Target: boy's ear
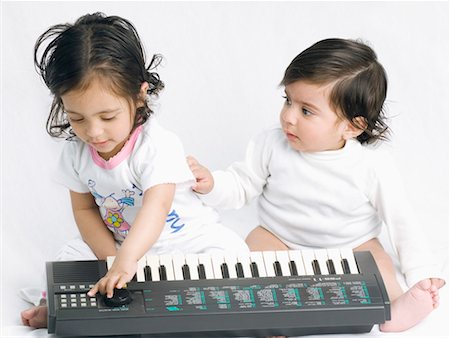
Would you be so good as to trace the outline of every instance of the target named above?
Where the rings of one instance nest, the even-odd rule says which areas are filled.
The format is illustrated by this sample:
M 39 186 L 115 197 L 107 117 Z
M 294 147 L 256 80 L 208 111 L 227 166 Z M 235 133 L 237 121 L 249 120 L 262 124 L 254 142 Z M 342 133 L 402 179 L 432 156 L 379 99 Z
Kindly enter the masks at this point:
M 367 126 L 368 125 L 365 118 L 361 116 L 356 116 L 358 117 L 353 118 L 352 122 L 348 122 L 344 130 L 343 137 L 346 140 L 357 137 L 358 136 L 363 133 Z

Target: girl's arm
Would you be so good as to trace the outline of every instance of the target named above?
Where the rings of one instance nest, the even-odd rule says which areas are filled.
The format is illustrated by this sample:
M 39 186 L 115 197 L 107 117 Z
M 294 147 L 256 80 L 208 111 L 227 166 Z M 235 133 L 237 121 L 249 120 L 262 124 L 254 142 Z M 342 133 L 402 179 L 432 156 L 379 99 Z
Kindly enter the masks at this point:
M 91 193 L 79 193 L 70 191 L 73 212 L 76 223 L 83 239 L 92 250 L 98 259 L 104 260 L 108 256 L 115 256 L 117 252 L 113 235 L 106 227 L 100 215 L 98 207 Z
M 132 279 L 137 269 L 137 263 L 157 240 L 161 233 L 174 198 L 176 184 L 161 184 L 152 187 L 145 191 L 143 199 L 143 204 L 127 236 L 119 250 L 115 260 L 111 268 L 107 273 L 89 292 L 89 296 L 93 296 L 97 292 L 106 293 L 108 297 L 112 297 L 114 288 L 122 288 L 128 281 Z

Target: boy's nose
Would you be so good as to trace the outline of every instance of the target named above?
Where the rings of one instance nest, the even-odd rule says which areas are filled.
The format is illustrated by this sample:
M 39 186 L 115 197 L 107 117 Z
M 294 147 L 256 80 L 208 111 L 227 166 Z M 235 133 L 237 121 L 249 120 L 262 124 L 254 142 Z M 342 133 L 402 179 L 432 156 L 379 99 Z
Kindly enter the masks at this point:
M 293 109 L 289 108 L 284 108 L 282 114 L 282 118 L 285 123 L 292 124 L 292 125 L 296 124 L 297 120 L 296 115 Z

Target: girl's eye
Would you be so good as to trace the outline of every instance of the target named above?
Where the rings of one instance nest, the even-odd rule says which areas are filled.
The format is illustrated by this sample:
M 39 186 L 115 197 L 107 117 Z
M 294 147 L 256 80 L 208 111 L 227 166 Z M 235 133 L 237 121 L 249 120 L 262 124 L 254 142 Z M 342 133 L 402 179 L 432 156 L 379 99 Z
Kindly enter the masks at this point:
M 285 100 L 285 104 L 287 105 L 291 105 L 291 102 L 287 96 L 282 96 Z
M 107 117 L 102 117 L 102 120 L 107 121 L 113 120 L 115 117 L 116 116 L 109 116 Z
M 69 117 L 68 119 L 70 123 L 79 123 L 83 121 L 83 119 L 81 118 L 71 118 Z

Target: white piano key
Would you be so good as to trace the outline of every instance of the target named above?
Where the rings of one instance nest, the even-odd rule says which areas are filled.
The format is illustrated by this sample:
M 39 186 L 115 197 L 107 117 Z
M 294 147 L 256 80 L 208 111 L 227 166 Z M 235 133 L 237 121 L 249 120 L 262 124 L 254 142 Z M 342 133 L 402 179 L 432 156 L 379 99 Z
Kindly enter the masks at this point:
M 144 269 L 147 264 L 146 261 L 146 256 L 144 256 L 137 262 L 137 266 L 136 279 L 138 282 L 144 282 L 145 280 Z
M 314 252 L 317 262 L 318 261 L 322 276 L 323 275 L 327 275 L 329 274 L 327 265 L 328 255 L 326 249 L 315 249 Z
M 250 258 L 248 253 L 239 253 L 237 257 L 237 261 L 241 263 L 243 269 L 244 277 L 245 278 L 252 278 L 252 275 L 250 265 L 251 263 Z
M 280 264 L 282 272 L 282 276 L 289 276 L 291 275 L 289 265 L 289 258 L 288 251 L 276 251 L 276 258 L 277 260 Z
M 197 255 L 193 254 L 186 254 L 185 257 L 186 263 L 189 267 L 191 279 L 193 280 L 197 280 L 199 279 L 198 270 L 199 260 Z
M 211 260 L 215 279 L 223 279 L 222 270 L 222 264 L 224 264 L 224 259 L 223 255 L 218 253 L 214 253 L 214 255 L 211 255 Z
M 274 263 L 276 260 L 276 256 L 274 251 L 262 251 L 264 262 L 264 263 L 266 270 L 267 277 L 272 277 L 276 276 L 274 265 Z
M 265 268 L 264 259 L 261 251 L 250 252 L 251 263 L 252 262 L 256 263 L 258 269 L 259 277 L 267 277 L 266 269 Z
M 115 256 L 107 256 L 106 263 L 107 261 L 107 270 L 110 270 L 114 262 L 115 258 Z
M 159 260 L 159 256 L 155 255 L 148 255 L 146 256 L 147 264 L 151 270 L 152 281 L 160 281 L 159 268 L 160 264 Z
M 336 274 L 343 274 L 343 271 L 341 263 L 341 257 L 340 253 L 338 249 L 327 249 L 327 254 L 329 259 L 333 261 L 334 269 L 335 267 Z
M 302 256 L 304 264 L 305 270 L 305 274 L 308 275 L 315 275 L 312 264 L 315 258 L 314 251 L 315 250 L 313 250 L 306 249 L 301 251 Z
M 213 279 L 215 278 L 214 273 L 211 257 L 209 254 L 206 254 L 202 253 L 204 254 L 199 254 L 198 257 L 199 264 L 202 264 L 204 267 L 205 271 L 206 279 Z
M 184 280 L 183 271 L 183 265 L 185 265 L 185 258 L 183 254 L 176 253 L 178 254 L 172 254 L 172 263 L 174 272 L 174 276 L 175 280 Z
M 354 257 L 353 250 L 350 248 L 341 248 L 340 250 L 341 258 L 343 259 L 347 259 L 348 265 L 349 263 L 350 273 L 353 274 L 357 274 L 359 273 L 356 262 Z
M 306 273 L 305 269 L 302 255 L 300 250 L 289 250 L 288 253 L 289 253 L 289 257 L 291 261 L 294 261 L 297 271 L 298 275 L 301 276 L 306 275 Z
M 236 269 L 237 259 L 236 255 L 232 253 L 226 252 L 224 255 L 224 260 L 228 267 L 229 277 L 232 278 L 237 278 L 237 273 Z
M 159 256 L 160 264 L 161 265 L 165 266 L 166 270 L 167 278 L 168 281 L 172 281 L 175 280 L 175 276 L 172 261 L 172 256 L 167 254 L 165 254 Z

